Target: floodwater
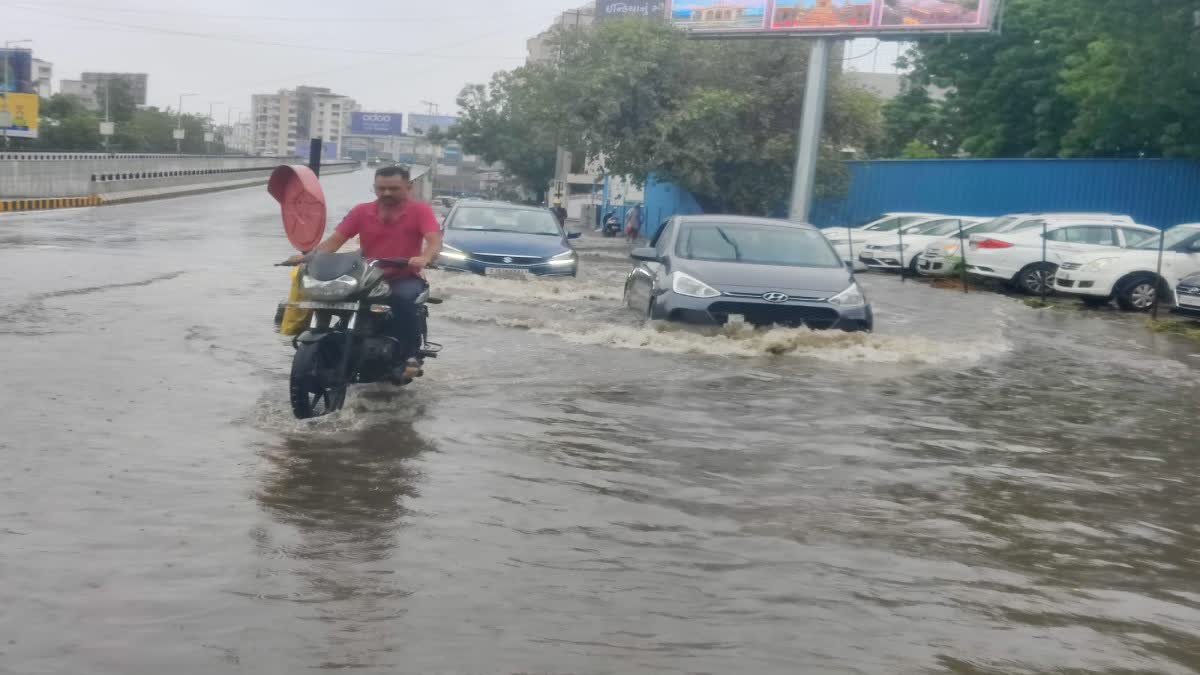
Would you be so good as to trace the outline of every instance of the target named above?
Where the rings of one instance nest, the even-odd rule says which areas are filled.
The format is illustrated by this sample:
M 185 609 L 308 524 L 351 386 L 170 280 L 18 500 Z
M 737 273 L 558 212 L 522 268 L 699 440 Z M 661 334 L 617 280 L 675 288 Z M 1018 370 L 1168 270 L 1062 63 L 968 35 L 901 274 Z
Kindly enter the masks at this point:
M 433 337 L 447 347 L 417 387 L 356 389 L 346 412 L 317 422 L 294 422 L 285 401 L 290 348 L 270 324 L 288 277 L 270 264 L 288 255 L 274 204 L 260 188 L 215 195 L 99 209 L 0 217 L 0 420 L 0 673 L 108 675 L 283 674 L 342 669 L 371 673 L 1189 673 L 1200 671 L 1200 349 L 1113 312 L 1037 311 L 997 294 L 960 294 L 880 275 L 865 278 L 880 327 L 874 336 L 734 329 L 711 335 L 639 323 L 619 307 L 626 262 L 621 243 L 584 239 L 581 279 L 524 284 L 438 274 Z M 368 175 L 327 178 L 333 213 L 369 198 Z

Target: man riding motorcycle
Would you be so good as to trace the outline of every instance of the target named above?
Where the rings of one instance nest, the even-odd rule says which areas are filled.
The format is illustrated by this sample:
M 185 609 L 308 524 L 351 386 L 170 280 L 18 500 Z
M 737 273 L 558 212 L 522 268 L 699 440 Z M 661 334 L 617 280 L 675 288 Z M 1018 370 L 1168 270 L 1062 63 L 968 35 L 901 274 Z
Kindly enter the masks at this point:
M 352 209 L 330 237 L 316 248 L 316 252 L 335 253 L 354 237 L 359 237 L 363 257 L 370 259 L 409 258 L 408 267 L 387 267 L 386 274 L 391 292 L 388 300 L 394 319 L 390 333 L 402 342 L 418 350 L 422 348 L 416 300 L 428 286 L 421 272 L 436 261 L 442 249 L 443 237 L 437 218 L 429 205 L 412 199 L 410 195 L 412 186 L 408 169 L 400 166 L 385 166 L 376 171 L 374 182 L 376 201 L 360 204 Z M 305 260 L 306 254 L 294 256 L 289 262 L 296 265 Z

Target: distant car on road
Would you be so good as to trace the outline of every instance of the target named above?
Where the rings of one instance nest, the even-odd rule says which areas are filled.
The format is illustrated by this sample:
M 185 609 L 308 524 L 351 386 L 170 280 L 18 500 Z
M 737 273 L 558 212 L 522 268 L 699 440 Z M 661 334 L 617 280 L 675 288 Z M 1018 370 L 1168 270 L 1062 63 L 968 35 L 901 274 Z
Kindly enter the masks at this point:
M 732 216 L 676 216 L 665 223 L 649 247 L 632 251 L 636 266 L 625 283 L 625 304 L 636 312 L 652 320 L 666 320 L 719 326 L 738 318 L 756 326 L 778 325 L 853 331 L 873 330 L 873 309 L 848 268 L 817 228 L 788 221 Z
M 455 205 L 457 201 L 455 198 L 443 196 L 435 196 L 430 204 L 436 216 L 440 219 L 444 219 L 449 213 Z
M 1153 236 L 1129 250 L 1097 251 L 1071 256 L 1062 261 L 1055 279 L 1056 290 L 1078 297 L 1087 304 L 1104 305 L 1115 299 L 1121 308 L 1128 311 L 1145 311 L 1151 309 L 1158 300 L 1160 293 L 1176 289 L 1182 278 L 1187 277 L 1200 270 L 1200 224 L 1183 224 L 1164 232 L 1163 237 Z M 1159 246 L 1163 246 L 1162 283 L 1157 278 Z
M 484 276 L 514 279 L 549 276 L 576 276 L 578 269 L 578 255 L 568 241 L 580 237 L 578 233 L 567 234 L 549 209 L 498 202 L 466 200 L 457 204 L 446 217 L 443 229 L 445 243 L 438 263 L 447 270 L 473 273 Z

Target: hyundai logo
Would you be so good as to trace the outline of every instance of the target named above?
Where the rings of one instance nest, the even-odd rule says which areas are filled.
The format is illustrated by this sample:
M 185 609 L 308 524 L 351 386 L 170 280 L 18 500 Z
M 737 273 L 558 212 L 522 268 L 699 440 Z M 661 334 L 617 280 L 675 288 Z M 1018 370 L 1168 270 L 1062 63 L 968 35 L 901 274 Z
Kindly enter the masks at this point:
M 785 294 L 777 292 L 770 292 L 772 293 L 767 293 L 762 296 L 764 300 L 773 303 L 784 303 L 789 301 L 790 297 Z
M 508 264 L 512 264 L 515 260 L 511 257 L 504 257 L 502 261 L 503 263 Z

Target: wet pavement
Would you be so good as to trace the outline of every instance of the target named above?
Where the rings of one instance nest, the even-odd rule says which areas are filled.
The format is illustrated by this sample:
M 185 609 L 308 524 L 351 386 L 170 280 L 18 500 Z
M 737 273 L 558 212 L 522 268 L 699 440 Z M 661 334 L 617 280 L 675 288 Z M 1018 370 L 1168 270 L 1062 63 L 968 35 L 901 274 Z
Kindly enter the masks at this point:
M 619 306 L 627 263 L 620 243 L 585 239 L 581 279 L 528 284 L 438 274 L 432 332 L 447 349 L 416 388 L 360 388 L 336 417 L 305 423 L 292 420 L 285 395 L 290 349 L 270 323 L 288 278 L 269 265 L 289 254 L 273 201 L 259 189 L 91 210 L 0 216 L 0 406 L 2 416 L 0 491 L 0 674 L 295 673 L 337 668 L 366 673 L 1182 673 L 1200 672 L 1200 348 L 1115 312 L 1039 311 L 993 293 L 963 295 L 883 275 L 864 279 L 879 316 L 874 336 L 732 329 L 710 335 L 639 323 Z M 325 180 L 334 214 L 369 198 L 369 177 L 364 173 Z

